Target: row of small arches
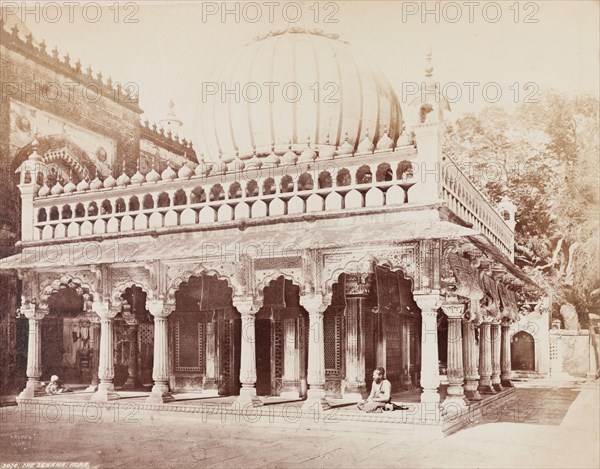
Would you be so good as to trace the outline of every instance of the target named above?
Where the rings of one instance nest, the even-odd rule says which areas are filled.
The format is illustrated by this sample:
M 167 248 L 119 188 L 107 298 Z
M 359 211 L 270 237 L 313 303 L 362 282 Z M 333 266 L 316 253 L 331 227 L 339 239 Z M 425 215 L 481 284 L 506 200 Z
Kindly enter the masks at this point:
M 226 203 L 219 206 L 207 205 L 201 208 L 186 207 L 179 210 L 172 209 L 165 212 L 157 211 L 148 214 L 144 213 L 117 216 L 114 214 L 109 217 L 68 223 L 46 224 L 38 229 L 38 236 L 42 239 L 47 239 L 126 231 L 150 229 L 173 226 L 220 222 L 243 219 L 319 212 L 403 204 L 408 202 L 408 190 L 395 185 L 384 191 L 375 187 L 363 192 L 353 189 L 343 196 L 336 192 L 332 192 L 327 195 L 313 194 L 307 197 L 294 196 L 287 200 L 275 198 L 268 201 L 258 200 L 248 202 L 240 201 L 234 205 Z
M 157 195 L 147 194 L 140 199 L 138 196 L 130 196 L 127 202 L 122 198 L 117 198 L 113 205 L 108 198 L 99 204 L 91 201 L 86 210 L 84 205 L 80 203 L 73 208 L 69 205 L 64 205 L 60 211 L 58 207 L 51 207 L 48 212 L 43 208 L 38 211 L 37 222 L 55 221 L 61 219 L 80 218 L 88 216 L 108 215 L 113 213 L 131 212 L 141 210 L 147 210 L 192 204 L 225 200 L 225 190 L 221 184 L 214 184 L 207 193 L 202 187 L 195 187 L 188 195 L 185 190 L 179 189 L 173 193 L 173 200 L 171 205 L 171 196 L 166 192 L 162 192 Z M 383 163 L 378 166 L 376 174 L 377 182 L 393 181 L 391 169 L 389 163 Z M 298 191 L 314 190 L 314 182 L 311 173 L 304 173 L 297 179 Z M 336 174 L 336 187 L 345 187 L 351 185 L 350 172 L 344 167 Z M 294 180 L 289 174 L 281 178 L 279 186 L 279 193 L 294 193 Z M 364 165 L 357 170 L 356 179 L 359 184 L 372 182 L 370 166 Z M 318 177 L 318 189 L 333 188 L 333 179 L 331 173 L 324 171 Z M 261 194 L 258 182 L 254 180 L 249 180 L 245 188 L 245 194 L 247 198 L 257 197 Z M 230 200 L 242 198 L 244 190 L 239 182 L 234 182 L 229 187 L 227 196 Z M 264 182 L 262 188 L 262 195 L 272 195 L 277 193 L 275 179 L 267 178 Z M 405 161 L 398 164 L 397 173 L 401 180 L 407 173 L 412 174 L 411 162 Z

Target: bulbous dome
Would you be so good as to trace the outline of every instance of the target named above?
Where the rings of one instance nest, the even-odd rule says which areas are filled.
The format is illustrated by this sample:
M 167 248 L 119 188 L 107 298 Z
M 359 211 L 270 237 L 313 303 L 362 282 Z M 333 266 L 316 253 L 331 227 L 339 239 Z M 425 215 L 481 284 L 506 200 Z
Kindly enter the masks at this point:
M 346 132 L 350 143 L 355 149 L 367 130 L 375 145 L 387 129 L 389 137 L 395 142 L 400 133 L 402 118 L 399 100 L 387 79 L 375 68 L 336 36 L 299 28 L 290 28 L 284 31 L 274 31 L 241 48 L 232 58 L 212 82 L 204 84 L 200 115 L 201 119 L 199 141 L 203 146 L 207 160 L 229 162 L 236 158 L 236 151 L 242 160 L 251 158 L 255 152 L 261 158 L 267 157 L 273 149 L 280 158 L 288 151 L 290 139 L 293 151 L 298 154 L 305 150 L 309 141 L 313 150 L 330 154 L 344 143 Z

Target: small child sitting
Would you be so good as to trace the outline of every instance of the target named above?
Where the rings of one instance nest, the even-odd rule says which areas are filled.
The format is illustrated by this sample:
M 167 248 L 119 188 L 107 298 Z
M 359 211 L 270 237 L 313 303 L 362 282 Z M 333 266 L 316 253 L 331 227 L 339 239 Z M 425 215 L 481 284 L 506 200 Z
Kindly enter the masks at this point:
M 71 392 L 71 390 L 67 388 L 64 387 L 59 381 L 59 377 L 56 375 L 52 375 L 52 376 L 49 383 L 46 387 L 46 393 L 50 395 L 59 394 L 66 392 Z

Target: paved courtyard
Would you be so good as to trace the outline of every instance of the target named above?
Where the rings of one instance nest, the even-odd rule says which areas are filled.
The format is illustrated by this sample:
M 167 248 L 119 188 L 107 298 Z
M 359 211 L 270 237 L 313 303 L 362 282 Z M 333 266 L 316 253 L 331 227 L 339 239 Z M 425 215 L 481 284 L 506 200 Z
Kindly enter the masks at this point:
M 54 407 L 42 412 L 20 413 L 15 406 L 0 408 L 0 462 L 47 462 L 88 463 L 90 467 L 137 467 L 152 468 L 177 467 L 485 467 L 600 468 L 599 445 L 599 387 L 597 381 L 575 384 L 536 386 L 525 384 L 517 389 L 517 398 L 504 408 L 497 409 L 474 421 L 466 428 L 442 439 L 432 436 L 417 435 L 410 431 L 361 433 L 342 428 L 343 423 L 332 421 L 326 429 L 309 431 L 292 425 L 274 428 L 263 424 L 236 423 L 232 418 L 224 423 L 216 423 L 197 414 L 143 411 L 134 409 L 91 411 L 84 417 L 79 409 L 58 415 Z M 74 463 L 58 467 L 82 467 Z

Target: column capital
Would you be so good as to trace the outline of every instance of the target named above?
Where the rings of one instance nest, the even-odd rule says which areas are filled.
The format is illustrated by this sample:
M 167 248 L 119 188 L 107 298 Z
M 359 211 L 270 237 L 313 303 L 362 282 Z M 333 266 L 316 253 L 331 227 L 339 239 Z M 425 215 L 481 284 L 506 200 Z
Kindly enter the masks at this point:
M 47 308 L 40 308 L 39 306 L 30 303 L 23 306 L 18 310 L 19 314 L 30 320 L 40 320 L 44 318 L 49 312 Z
M 323 295 L 302 295 L 299 300 L 300 304 L 310 315 L 315 314 L 323 314 L 329 305 L 327 304 L 326 300 Z
M 465 305 L 460 303 L 451 303 L 446 304 L 442 304 L 441 308 L 446 316 L 452 319 L 462 319 L 464 315 L 465 309 Z
M 258 311 L 260 309 L 259 305 L 255 302 L 253 297 L 249 296 L 234 296 L 233 300 L 232 302 L 234 306 L 242 316 L 246 316 L 250 315 L 254 316 Z
M 146 308 L 154 318 L 165 318 L 170 315 L 175 308 L 175 305 L 169 303 L 165 303 L 164 300 L 158 299 L 147 299 L 145 304 Z
M 422 311 L 429 310 L 429 311 L 436 310 L 442 305 L 443 299 L 439 293 L 433 292 L 434 293 L 420 294 L 417 293 L 413 295 L 415 301 L 419 307 Z
M 501 325 L 505 327 L 510 327 L 515 321 L 510 317 L 509 317 L 506 316 L 501 318 Z
M 111 308 L 109 301 L 94 301 L 92 304 L 92 309 L 100 319 L 113 319 L 117 315 L 119 311 L 115 308 Z

